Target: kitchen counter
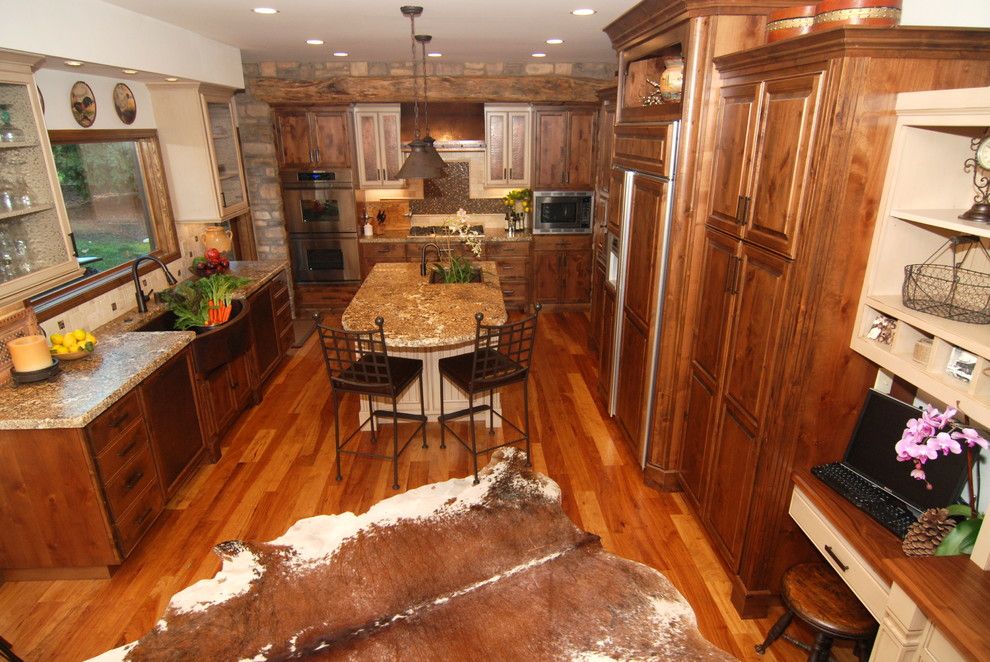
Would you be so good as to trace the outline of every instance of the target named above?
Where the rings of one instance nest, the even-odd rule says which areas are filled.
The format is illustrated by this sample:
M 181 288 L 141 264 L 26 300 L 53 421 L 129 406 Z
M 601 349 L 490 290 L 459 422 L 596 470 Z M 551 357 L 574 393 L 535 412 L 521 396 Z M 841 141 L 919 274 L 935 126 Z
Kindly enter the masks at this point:
M 507 318 L 501 287 L 494 262 L 483 261 L 478 263 L 482 270 L 483 282 L 466 284 L 429 284 L 427 277 L 420 276 L 420 265 L 412 263 L 378 263 L 372 270 L 343 314 L 342 321 L 344 328 L 354 330 L 375 329 L 374 319 L 381 314 L 385 321 L 384 329 L 388 346 L 400 348 L 424 348 L 457 345 L 473 340 L 476 332 L 475 312 L 483 312 L 486 324 L 503 324 Z
M 164 304 L 150 304 L 148 313 L 129 311 L 93 331 L 99 342 L 94 355 L 75 361 L 61 361 L 62 370 L 54 380 L 20 386 L 9 384 L 0 387 L 0 430 L 82 428 L 117 401 L 196 338 L 194 331 L 131 332 L 166 311 Z M 246 298 L 287 267 L 286 261 L 231 262 L 231 274 L 251 279 L 251 283 L 237 290 L 235 298 Z
M 436 235 L 414 236 L 409 235 L 407 230 L 388 230 L 383 234 L 369 237 L 359 236 L 359 243 L 424 243 L 442 241 L 446 239 L 446 235 Z M 533 235 L 528 232 L 520 232 L 510 236 L 503 228 L 486 228 L 483 236 L 483 243 L 496 242 L 531 242 Z M 451 240 L 458 242 L 462 241 L 458 235 L 451 235 Z

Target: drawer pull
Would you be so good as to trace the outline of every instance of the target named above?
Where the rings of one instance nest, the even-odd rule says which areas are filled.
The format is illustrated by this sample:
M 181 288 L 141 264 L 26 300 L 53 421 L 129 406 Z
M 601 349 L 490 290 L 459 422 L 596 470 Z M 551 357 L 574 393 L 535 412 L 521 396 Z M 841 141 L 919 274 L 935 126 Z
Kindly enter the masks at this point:
M 118 458 L 122 458 L 129 455 L 136 447 L 139 441 L 135 440 L 120 450 L 116 454 Z
M 503 295 L 507 297 L 511 296 L 514 294 L 514 290 L 503 290 Z
M 125 492 L 129 491 L 135 487 L 143 478 L 144 474 L 142 470 L 138 470 L 138 471 L 128 478 L 123 487 Z
M 153 512 L 153 508 L 149 506 L 140 516 L 136 518 L 135 523 L 136 526 L 140 526 L 147 518 Z
M 129 412 L 125 411 L 115 418 L 109 423 L 109 428 L 117 428 L 129 419 L 130 416 Z
M 843 572 L 847 571 L 850 568 L 842 562 L 829 545 L 825 545 L 824 548 L 825 552 L 832 558 Z

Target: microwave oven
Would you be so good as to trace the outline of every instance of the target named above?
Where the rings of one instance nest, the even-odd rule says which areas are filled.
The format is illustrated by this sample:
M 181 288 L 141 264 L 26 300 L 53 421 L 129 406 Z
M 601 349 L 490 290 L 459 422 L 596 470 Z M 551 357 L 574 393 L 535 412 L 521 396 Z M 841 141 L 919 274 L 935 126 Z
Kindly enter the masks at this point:
M 579 233 L 588 233 L 592 232 L 593 212 L 593 191 L 533 191 L 533 234 L 558 232 Z

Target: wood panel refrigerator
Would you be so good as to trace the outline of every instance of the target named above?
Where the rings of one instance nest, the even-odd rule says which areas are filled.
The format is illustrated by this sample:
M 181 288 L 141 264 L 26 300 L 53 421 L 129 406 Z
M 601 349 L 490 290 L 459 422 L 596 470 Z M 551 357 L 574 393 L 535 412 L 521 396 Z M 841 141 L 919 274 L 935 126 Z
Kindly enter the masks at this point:
M 629 168 L 621 168 L 622 182 L 620 201 L 621 209 L 618 236 L 609 237 L 610 248 L 608 278 L 616 292 L 609 398 L 608 408 L 632 443 L 640 466 L 645 467 L 650 441 L 661 326 L 662 322 L 672 218 L 674 187 L 673 175 L 661 176 Z M 668 130 L 669 154 L 676 154 L 679 122 L 671 122 Z M 668 172 L 674 173 L 671 163 Z

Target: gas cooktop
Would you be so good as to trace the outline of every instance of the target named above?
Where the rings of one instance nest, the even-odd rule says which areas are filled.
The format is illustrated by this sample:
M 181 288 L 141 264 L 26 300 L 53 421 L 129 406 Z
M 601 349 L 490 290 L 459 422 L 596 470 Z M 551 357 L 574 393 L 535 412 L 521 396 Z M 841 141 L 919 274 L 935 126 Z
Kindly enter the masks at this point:
M 456 233 L 451 232 L 446 226 L 411 226 L 409 229 L 409 236 L 443 236 Z M 476 234 L 484 234 L 484 225 L 473 225 L 468 227 L 470 231 Z

